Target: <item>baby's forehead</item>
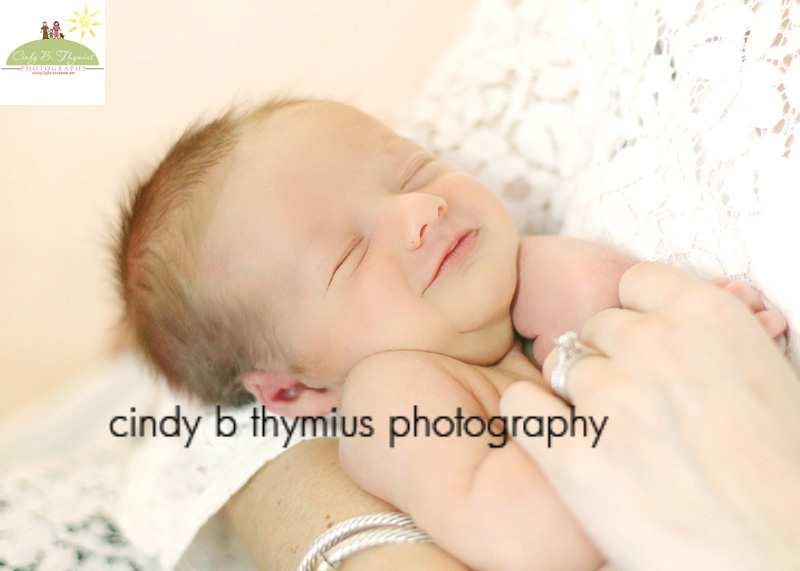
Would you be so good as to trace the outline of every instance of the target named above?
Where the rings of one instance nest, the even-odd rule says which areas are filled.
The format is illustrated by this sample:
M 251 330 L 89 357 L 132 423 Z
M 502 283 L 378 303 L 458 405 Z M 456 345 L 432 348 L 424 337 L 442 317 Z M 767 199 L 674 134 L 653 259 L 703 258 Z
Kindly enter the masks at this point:
M 352 151 L 355 158 L 366 160 L 385 154 L 399 158 L 411 148 L 420 148 L 409 140 L 399 136 L 391 129 L 376 119 L 354 108 L 338 103 L 316 101 L 298 104 L 274 112 L 264 118 L 255 117 L 246 127 L 239 147 L 242 152 L 261 152 L 278 151 L 299 153 L 309 162 L 320 158 L 320 151 Z M 342 152 L 337 155 L 346 155 Z
M 237 214 L 244 214 L 255 208 L 283 210 L 287 207 L 307 207 L 318 197 L 327 203 L 327 193 L 339 193 L 351 188 L 353 180 L 378 177 L 392 178 L 404 170 L 411 157 L 424 151 L 412 142 L 399 136 L 383 124 L 369 116 L 345 105 L 319 102 L 309 102 L 281 109 L 264 117 L 254 117 L 243 126 L 237 144 L 230 156 L 221 166 L 221 196 L 217 204 L 218 210 L 237 208 Z M 297 204 L 297 194 L 307 195 L 309 202 Z
M 236 191 L 271 181 L 307 181 L 312 177 L 328 177 L 331 182 L 347 177 L 355 170 L 370 168 L 388 173 L 402 172 L 414 156 L 424 153 L 421 147 L 397 134 L 379 121 L 355 109 L 344 105 L 324 102 L 310 102 L 279 110 L 264 118 L 254 118 L 243 129 L 238 143 L 226 168 L 226 189 Z
M 223 225 L 229 229 L 235 224 L 243 234 L 247 229 L 247 222 L 253 220 L 253 226 L 269 224 L 277 231 L 289 219 L 297 221 L 292 227 L 308 225 L 309 214 L 327 208 L 329 222 L 343 208 L 354 207 L 369 188 L 395 186 L 417 156 L 426 152 L 412 142 L 399 136 L 386 126 L 369 116 L 345 105 L 313 102 L 295 105 L 249 122 L 243 129 L 238 144 L 224 168 L 221 196 L 211 226 Z

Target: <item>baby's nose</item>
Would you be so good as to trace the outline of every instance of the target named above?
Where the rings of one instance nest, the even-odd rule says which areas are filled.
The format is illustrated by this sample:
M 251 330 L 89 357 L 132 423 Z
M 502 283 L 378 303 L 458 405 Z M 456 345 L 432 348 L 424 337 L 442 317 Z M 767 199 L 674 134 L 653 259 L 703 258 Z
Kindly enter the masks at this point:
M 405 247 L 410 250 L 414 250 L 422 246 L 430 234 L 436 227 L 447 211 L 447 203 L 442 197 L 421 193 L 411 193 L 401 196 L 404 202 L 401 208 L 401 234 Z

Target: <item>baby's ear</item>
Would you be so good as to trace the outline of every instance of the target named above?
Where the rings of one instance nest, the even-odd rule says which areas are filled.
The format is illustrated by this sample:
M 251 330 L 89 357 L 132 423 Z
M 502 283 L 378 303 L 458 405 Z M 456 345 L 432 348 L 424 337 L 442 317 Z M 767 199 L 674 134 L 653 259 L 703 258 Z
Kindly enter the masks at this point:
M 259 403 L 273 413 L 288 417 L 305 416 L 320 416 L 328 414 L 339 402 L 340 391 L 333 389 L 316 389 L 307 387 L 298 376 L 257 370 L 252 370 L 244 375 L 244 388 L 253 395 Z

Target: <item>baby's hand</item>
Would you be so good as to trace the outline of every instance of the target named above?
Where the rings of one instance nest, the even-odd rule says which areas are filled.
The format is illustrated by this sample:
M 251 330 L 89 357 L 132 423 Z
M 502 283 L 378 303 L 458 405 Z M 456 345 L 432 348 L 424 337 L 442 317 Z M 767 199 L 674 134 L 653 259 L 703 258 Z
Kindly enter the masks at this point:
M 780 344 L 785 342 L 784 334 L 788 328 L 788 324 L 784 315 L 779 310 L 767 310 L 760 294 L 753 288 L 745 282 L 736 281 L 732 281 L 726 278 L 720 277 L 711 280 L 711 283 L 733 294 L 747 305 L 755 315 L 767 333 Z

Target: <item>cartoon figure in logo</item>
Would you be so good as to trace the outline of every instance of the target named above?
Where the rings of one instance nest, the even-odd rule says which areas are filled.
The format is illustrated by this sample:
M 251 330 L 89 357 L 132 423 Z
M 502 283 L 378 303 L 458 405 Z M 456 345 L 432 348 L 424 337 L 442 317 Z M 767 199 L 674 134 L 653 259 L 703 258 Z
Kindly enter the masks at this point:
M 53 28 L 52 27 L 53 37 L 55 38 L 59 38 L 60 26 L 59 22 L 58 21 L 54 21 Z
M 42 28 L 41 28 L 43 35 L 42 34 L 42 39 L 48 39 L 48 34 L 49 28 L 46 22 L 43 22 Z
M 53 31 L 52 29 L 48 32 L 49 38 L 49 39 L 53 39 L 54 35 L 53 37 Z
M 59 34 L 59 39 L 64 39 L 64 34 L 62 33 Z

